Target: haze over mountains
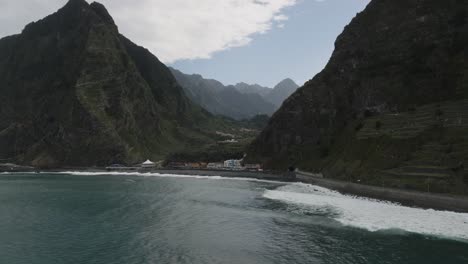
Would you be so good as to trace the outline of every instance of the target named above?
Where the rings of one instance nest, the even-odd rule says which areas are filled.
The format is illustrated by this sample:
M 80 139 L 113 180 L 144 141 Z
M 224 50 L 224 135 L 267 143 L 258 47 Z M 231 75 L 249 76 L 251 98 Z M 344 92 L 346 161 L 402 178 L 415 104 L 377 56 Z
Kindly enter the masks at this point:
M 436 0 L 373 0 L 345 29 L 336 41 L 333 55 L 325 69 L 292 95 L 274 115 L 266 128 L 251 146 L 249 154 L 250 159 L 264 162 L 271 168 L 281 168 L 292 165 L 318 172 L 323 172 L 325 176 L 379 185 L 439 192 L 468 193 L 468 66 L 468 6 L 465 1 L 455 0 L 442 1 Z
M 249 119 L 257 115 L 271 115 L 280 107 L 284 100 L 300 87 L 290 79 L 284 80 L 272 89 L 255 84 L 251 85 L 244 83 L 226 86 L 218 81 L 210 79 L 205 79 L 200 75 L 195 74 L 191 75 L 185 74 L 175 69 L 170 69 L 178 82 L 184 89 L 188 97 L 193 101 L 215 115 L 221 115 L 240 120 L 245 119 Z
M 4 38 L 0 40 L 0 120 L 0 158 L 37 166 L 49 166 L 78 165 L 82 166 L 107 165 L 116 162 L 133 163 L 147 158 L 160 159 L 169 153 L 213 140 L 214 131 L 207 129 L 216 121 L 212 115 L 194 104 L 187 98 L 167 67 L 146 49 L 138 46 L 119 34 L 117 27 L 103 5 L 96 3 L 89 4 L 83 0 L 71 0 L 57 12 L 39 21 L 27 25 L 20 34 Z

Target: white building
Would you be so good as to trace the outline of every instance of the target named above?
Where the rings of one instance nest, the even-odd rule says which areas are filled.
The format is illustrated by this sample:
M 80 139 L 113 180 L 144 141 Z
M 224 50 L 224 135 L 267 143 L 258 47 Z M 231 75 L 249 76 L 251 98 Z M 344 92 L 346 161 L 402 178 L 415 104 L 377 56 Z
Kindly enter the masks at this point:
M 241 162 L 243 161 L 241 160 L 226 160 L 224 163 L 224 167 L 228 169 L 237 170 L 239 170 L 243 168 Z
M 141 164 L 142 169 L 143 168 L 155 168 L 156 166 L 157 165 L 153 162 L 149 160 L 146 161 Z

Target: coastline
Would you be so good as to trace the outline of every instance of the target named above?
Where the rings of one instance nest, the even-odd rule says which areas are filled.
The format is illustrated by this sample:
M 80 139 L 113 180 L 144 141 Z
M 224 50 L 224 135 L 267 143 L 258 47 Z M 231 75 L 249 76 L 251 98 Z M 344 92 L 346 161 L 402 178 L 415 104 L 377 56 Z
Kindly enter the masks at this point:
M 114 170 L 111 172 L 131 173 L 129 172 L 149 173 L 172 174 L 179 174 L 193 176 L 217 176 L 235 178 L 251 178 L 263 180 L 281 181 L 286 183 L 295 182 L 310 184 L 336 191 L 346 194 L 399 203 L 405 206 L 447 211 L 451 211 L 463 213 L 468 213 L 468 197 L 452 195 L 430 193 L 366 185 L 324 178 L 306 173 L 299 172 L 293 173 L 241 171 L 212 170 L 180 169 L 143 169 L 138 170 Z M 110 172 L 102 168 L 62 168 L 64 169 L 43 170 L 40 172 L 62 172 L 66 171 L 89 172 Z
M 336 180 L 332 179 L 324 178 L 319 175 L 315 175 L 303 172 L 297 172 L 292 175 L 288 173 L 270 172 L 223 171 L 213 170 L 169 170 L 153 170 L 152 172 L 167 174 L 182 174 L 191 175 L 212 176 L 231 177 L 250 178 L 288 182 L 299 182 L 319 186 L 345 194 L 399 203 L 405 206 L 447 211 L 451 211 L 463 213 L 468 213 L 468 197 L 452 195 L 429 193 L 391 188 L 380 187 Z
M 405 206 L 446 211 L 451 211 L 463 213 L 468 213 L 468 197 L 462 196 L 421 192 L 415 191 L 366 185 L 324 178 L 313 177 L 299 173 L 296 173 L 297 181 L 314 185 L 337 191 L 344 194 L 353 195 L 398 203 Z

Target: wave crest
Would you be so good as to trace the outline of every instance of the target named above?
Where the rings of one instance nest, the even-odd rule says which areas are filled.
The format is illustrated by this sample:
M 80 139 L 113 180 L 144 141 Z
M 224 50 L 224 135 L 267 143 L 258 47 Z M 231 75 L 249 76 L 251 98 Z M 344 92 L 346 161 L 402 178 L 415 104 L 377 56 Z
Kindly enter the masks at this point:
M 468 242 L 468 214 L 445 211 L 407 207 L 394 203 L 359 197 L 344 195 L 337 192 L 316 186 L 300 183 L 294 183 L 271 190 L 266 190 L 263 195 L 266 198 L 294 204 L 306 207 L 321 208 L 319 207 L 327 208 L 331 207 L 341 213 L 328 216 L 345 225 L 365 229 L 373 232 L 387 230 L 403 230 L 408 232 L 447 238 L 452 238 Z

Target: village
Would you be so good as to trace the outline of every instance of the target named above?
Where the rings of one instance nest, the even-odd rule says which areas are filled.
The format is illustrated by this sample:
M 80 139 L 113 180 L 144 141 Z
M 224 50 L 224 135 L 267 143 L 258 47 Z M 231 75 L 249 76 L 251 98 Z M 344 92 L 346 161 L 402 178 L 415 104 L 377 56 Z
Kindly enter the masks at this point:
M 172 162 L 167 165 L 166 168 L 177 169 L 196 169 L 219 170 L 242 171 L 263 171 L 261 164 L 243 164 L 243 160 L 239 160 L 231 159 L 232 160 L 227 160 L 223 162 L 212 162 L 208 163 L 204 162 Z
M 223 162 L 170 162 L 166 163 L 166 165 L 164 161 L 155 162 L 148 160 L 131 168 L 116 164 L 110 166 L 105 169 L 110 170 L 114 170 L 137 169 L 144 169 L 148 170 L 155 169 L 165 169 L 188 170 L 212 170 L 235 171 L 250 171 L 254 172 L 256 171 L 260 172 L 264 170 L 263 169 L 261 164 L 251 164 L 245 163 L 243 158 L 241 159 L 230 159 Z
M 144 162 L 130 166 L 119 164 L 113 164 L 105 167 L 105 170 L 110 171 L 124 171 L 147 170 L 167 169 L 180 170 L 207 170 L 230 171 L 240 171 L 261 172 L 263 169 L 261 164 L 248 164 L 244 163 L 243 159 L 238 160 L 236 159 L 232 159 L 222 162 L 170 162 L 166 164 L 164 161 L 155 162 L 148 160 Z M 27 166 L 23 166 L 12 163 L 0 163 L 0 172 L 10 172 L 19 171 L 17 172 L 37 171 L 38 168 Z

